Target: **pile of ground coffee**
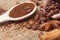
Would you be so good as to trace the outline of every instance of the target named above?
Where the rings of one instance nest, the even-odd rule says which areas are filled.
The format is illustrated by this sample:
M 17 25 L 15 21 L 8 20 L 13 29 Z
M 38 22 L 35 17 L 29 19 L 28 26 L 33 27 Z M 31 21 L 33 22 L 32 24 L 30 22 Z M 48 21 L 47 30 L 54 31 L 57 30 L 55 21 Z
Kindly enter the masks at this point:
M 24 3 L 20 5 L 12 9 L 14 10 L 11 10 L 9 16 L 13 18 L 17 18 L 25 15 L 31 12 L 34 8 L 35 7 L 34 4 L 30 3 Z

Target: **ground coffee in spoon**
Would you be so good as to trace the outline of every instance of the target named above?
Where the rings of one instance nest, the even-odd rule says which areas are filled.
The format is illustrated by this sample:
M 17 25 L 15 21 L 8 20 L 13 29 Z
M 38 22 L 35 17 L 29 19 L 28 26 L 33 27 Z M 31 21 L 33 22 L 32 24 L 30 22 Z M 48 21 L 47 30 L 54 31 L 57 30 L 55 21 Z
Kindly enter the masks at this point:
M 12 9 L 14 10 L 11 10 L 9 16 L 13 18 L 17 18 L 25 15 L 29 13 L 33 10 L 35 6 L 31 3 L 24 3 L 20 5 Z

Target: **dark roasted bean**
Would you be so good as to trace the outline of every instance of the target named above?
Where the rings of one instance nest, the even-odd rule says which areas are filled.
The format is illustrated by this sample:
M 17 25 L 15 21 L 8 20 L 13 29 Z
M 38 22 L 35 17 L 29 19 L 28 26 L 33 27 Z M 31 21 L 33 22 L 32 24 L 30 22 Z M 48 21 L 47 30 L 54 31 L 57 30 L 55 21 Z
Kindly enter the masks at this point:
M 39 25 L 39 21 L 37 21 L 32 25 L 32 29 L 36 30 L 37 28 L 38 30 Z
M 29 24 L 27 24 L 26 28 L 29 29 L 31 29 L 33 27 Z

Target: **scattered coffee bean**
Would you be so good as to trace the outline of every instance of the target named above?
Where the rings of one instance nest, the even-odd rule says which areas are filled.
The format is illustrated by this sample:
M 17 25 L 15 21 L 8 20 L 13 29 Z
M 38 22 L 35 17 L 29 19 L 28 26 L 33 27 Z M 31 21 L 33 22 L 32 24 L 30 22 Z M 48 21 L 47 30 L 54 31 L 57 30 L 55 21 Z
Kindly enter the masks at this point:
M 31 29 L 33 27 L 29 24 L 27 24 L 26 28 L 29 29 Z
M 36 30 L 36 28 L 37 30 L 39 26 L 39 22 L 36 22 L 32 25 L 32 29 Z

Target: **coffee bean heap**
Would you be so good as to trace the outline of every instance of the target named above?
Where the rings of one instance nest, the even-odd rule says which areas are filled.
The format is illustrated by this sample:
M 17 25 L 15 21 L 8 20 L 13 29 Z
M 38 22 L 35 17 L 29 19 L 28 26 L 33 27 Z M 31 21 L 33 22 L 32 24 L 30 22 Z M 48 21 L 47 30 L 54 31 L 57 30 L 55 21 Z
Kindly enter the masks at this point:
M 41 4 L 37 5 L 37 9 L 35 13 L 36 14 L 33 14 L 29 19 L 28 17 L 27 21 L 23 22 L 23 26 L 29 29 L 34 29 L 34 30 L 38 29 L 41 30 L 39 28 L 41 27 L 39 26 L 49 21 L 55 20 L 51 18 L 52 15 L 60 13 L 60 9 L 59 5 L 60 7 L 60 2 L 53 0 L 51 1 L 47 4 L 47 5 L 44 10 L 45 10 L 45 12 L 41 9 L 43 9 L 43 5 Z M 35 1 L 34 0 L 34 2 L 35 2 Z M 39 7 L 41 8 L 38 8 Z
M 45 15 L 48 17 L 50 17 L 55 14 L 58 14 L 60 9 L 59 6 L 60 6 L 58 2 L 54 1 L 53 1 L 48 4 L 47 5 L 45 9 L 46 11 Z
M 29 20 L 28 24 L 25 26 L 30 29 L 30 28 L 34 29 L 38 29 L 40 26 L 42 24 L 50 20 L 52 20 L 51 16 L 55 14 L 59 13 L 60 9 L 59 7 L 59 3 L 55 1 L 51 1 L 46 7 L 45 10 L 46 12 L 44 14 L 43 10 L 37 11 L 36 11 L 34 16 L 33 16 L 31 20 Z M 43 8 L 43 6 L 41 6 L 39 7 Z

